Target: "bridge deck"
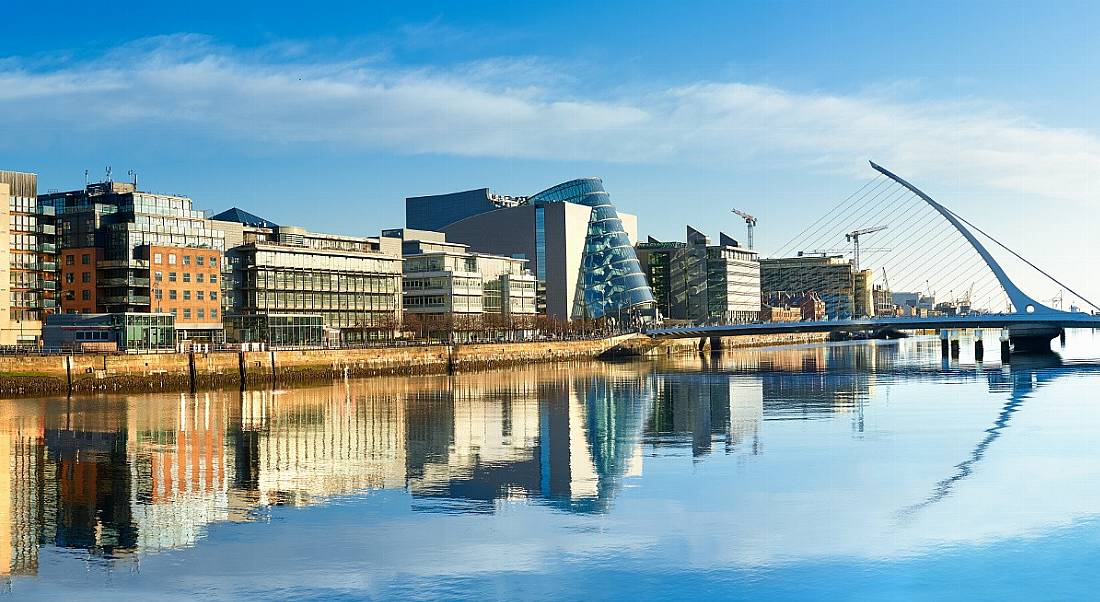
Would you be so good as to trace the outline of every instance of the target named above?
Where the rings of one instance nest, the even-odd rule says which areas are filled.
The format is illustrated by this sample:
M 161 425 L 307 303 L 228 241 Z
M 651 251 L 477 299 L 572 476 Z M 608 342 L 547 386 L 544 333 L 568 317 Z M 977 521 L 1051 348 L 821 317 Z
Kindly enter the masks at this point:
M 902 331 L 926 330 L 1027 327 L 1072 328 L 1100 328 L 1100 316 L 1076 312 L 1052 311 L 1038 315 L 1021 313 L 989 314 L 975 314 L 964 316 L 948 316 L 928 318 L 909 317 L 787 322 L 755 323 L 661 328 L 649 329 L 644 333 L 653 338 L 683 338 L 765 334 L 846 331 L 876 331 L 890 329 Z

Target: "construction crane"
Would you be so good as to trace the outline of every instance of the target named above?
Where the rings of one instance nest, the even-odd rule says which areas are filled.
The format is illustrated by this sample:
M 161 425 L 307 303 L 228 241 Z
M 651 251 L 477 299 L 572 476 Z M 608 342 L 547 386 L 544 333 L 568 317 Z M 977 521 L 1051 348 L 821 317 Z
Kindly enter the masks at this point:
M 889 228 L 885 225 L 855 230 L 845 235 L 847 241 L 852 243 L 853 247 L 853 269 L 858 272 L 860 269 L 860 237 L 869 234 L 878 232 Z
M 744 219 L 747 226 L 747 245 L 750 250 L 754 249 L 754 229 L 757 223 L 757 218 L 751 215 L 737 209 L 731 209 L 731 212 Z

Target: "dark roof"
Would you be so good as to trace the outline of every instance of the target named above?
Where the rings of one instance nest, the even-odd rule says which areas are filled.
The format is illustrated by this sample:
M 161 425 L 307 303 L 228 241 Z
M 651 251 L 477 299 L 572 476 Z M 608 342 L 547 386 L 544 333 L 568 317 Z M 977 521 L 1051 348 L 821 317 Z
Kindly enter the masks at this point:
M 216 215 L 210 218 L 216 220 L 240 223 L 245 225 L 263 227 L 278 227 L 278 225 L 263 218 L 238 208 L 234 207 Z

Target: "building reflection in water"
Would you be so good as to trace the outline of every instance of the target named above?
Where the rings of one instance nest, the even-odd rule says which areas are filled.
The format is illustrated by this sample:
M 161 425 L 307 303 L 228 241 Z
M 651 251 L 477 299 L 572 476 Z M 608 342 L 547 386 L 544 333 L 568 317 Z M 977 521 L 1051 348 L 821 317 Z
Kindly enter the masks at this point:
M 820 417 L 838 412 L 850 413 L 857 425 L 862 405 L 884 375 L 905 371 L 922 362 L 887 344 L 839 348 L 819 346 L 670 358 L 656 362 L 544 365 L 515 370 L 448 376 L 368 379 L 286 391 L 213 392 L 181 395 L 108 396 L 68 400 L 8 400 L 0 404 L 0 455 L 5 467 L 0 477 L 0 575 L 35 574 L 40 545 L 83 550 L 95 556 L 117 558 L 194 545 L 212 523 L 251 520 L 272 506 L 321 504 L 335 497 L 387 489 L 408 491 L 414 510 L 432 512 L 492 512 L 506 500 L 523 500 L 573 512 L 605 512 L 627 478 L 642 474 L 644 454 L 687 449 L 698 460 L 715 453 L 754 455 L 763 452 L 762 421 Z M 1032 382 L 1020 376 L 989 382 L 995 388 Z

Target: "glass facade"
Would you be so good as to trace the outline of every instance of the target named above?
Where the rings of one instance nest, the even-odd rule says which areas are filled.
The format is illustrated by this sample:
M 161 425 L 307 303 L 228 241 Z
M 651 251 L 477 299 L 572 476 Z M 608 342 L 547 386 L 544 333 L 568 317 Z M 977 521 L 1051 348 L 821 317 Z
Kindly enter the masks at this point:
M 626 317 L 645 306 L 653 306 L 654 299 L 630 240 L 612 203 L 599 178 L 585 178 L 560 184 L 530 197 L 530 202 L 569 202 L 592 208 L 581 263 L 581 271 L 571 317 L 593 319 L 604 317 Z
M 317 250 L 308 248 L 254 243 L 232 249 L 234 280 L 237 284 L 233 311 L 240 314 L 275 313 L 301 313 L 321 315 L 325 327 L 340 330 L 345 341 L 392 336 L 399 322 L 400 311 L 402 262 L 400 257 L 374 253 Z
M 315 347 L 324 344 L 324 325 L 322 316 L 313 314 L 254 314 L 231 316 L 227 319 L 227 340 L 236 343 L 263 342 L 275 347 Z

